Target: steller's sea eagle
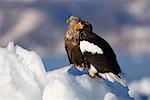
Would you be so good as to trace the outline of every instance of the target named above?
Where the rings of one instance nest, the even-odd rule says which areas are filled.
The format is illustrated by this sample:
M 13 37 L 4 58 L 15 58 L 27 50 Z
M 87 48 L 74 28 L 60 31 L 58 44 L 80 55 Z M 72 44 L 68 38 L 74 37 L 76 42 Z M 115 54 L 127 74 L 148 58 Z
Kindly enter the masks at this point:
M 116 58 L 116 56 L 113 50 L 107 41 L 106 41 L 102 38 L 93 32 L 93 28 L 91 24 L 87 22 L 80 19 L 81 18 L 76 16 L 72 16 L 67 19 L 68 26 L 67 30 L 65 34 L 64 40 L 65 44 L 65 49 L 66 49 L 70 64 L 70 66 L 78 66 L 82 67 L 87 68 L 90 76 L 93 77 L 97 77 L 95 76 L 101 77 L 105 79 L 107 79 L 112 82 L 117 81 L 121 84 L 121 85 L 126 86 L 126 82 L 125 81 L 121 76 L 121 70 Z

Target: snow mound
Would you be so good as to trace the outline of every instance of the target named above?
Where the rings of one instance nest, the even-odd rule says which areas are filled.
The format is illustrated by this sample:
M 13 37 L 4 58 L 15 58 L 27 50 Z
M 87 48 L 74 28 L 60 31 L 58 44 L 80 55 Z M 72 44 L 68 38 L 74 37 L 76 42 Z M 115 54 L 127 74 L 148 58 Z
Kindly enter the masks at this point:
M 67 66 L 56 70 L 51 71 L 47 73 L 46 72 L 44 68 L 43 61 L 42 63 L 41 59 L 35 52 L 26 50 L 21 47 L 16 45 L 15 46 L 13 42 L 10 42 L 7 47 L 8 48 L 4 48 L 0 47 L 0 100 L 123 100 L 123 99 L 127 100 L 132 99 L 128 94 L 128 88 L 121 85 L 117 82 L 118 83 L 112 83 L 108 81 L 101 79 L 94 79 L 88 76 L 86 71 L 82 71 L 78 70 L 74 67 Z
M 93 100 L 102 99 L 107 90 L 106 90 L 105 86 L 101 85 L 98 81 L 94 81 L 93 79 L 86 75 L 78 76 L 74 76 L 68 73 L 67 74 L 67 70 L 71 67 L 67 67 L 57 70 L 53 71 L 48 73 L 48 78 L 49 82 L 44 91 L 43 96 L 43 100 L 79 100 L 77 99 L 83 100 L 87 100 L 87 97 L 89 100 Z M 97 88 L 96 90 L 91 88 Z M 100 91 L 97 91 L 98 90 Z
M 135 81 L 133 82 L 129 85 L 130 89 L 129 94 L 137 100 L 150 100 L 150 78 L 143 78 L 143 79 L 139 81 Z
M 10 42 L 7 47 L 8 48 L 0 48 L 0 100 L 41 100 L 42 98 L 43 90 L 47 80 L 46 79 L 46 74 L 43 63 L 42 62 L 40 58 L 36 53 L 32 51 L 28 51 L 16 45 L 13 44 L 15 43 Z
M 72 75 L 71 71 L 69 72 L 67 71 L 71 68 L 70 67 L 71 66 L 66 67 L 52 71 L 47 74 L 48 81 L 49 81 L 44 90 L 43 95 L 43 100 L 121 100 L 129 100 L 133 99 L 128 95 L 128 89 L 124 87 L 118 83 L 112 83 L 108 81 L 97 78 L 98 79 L 94 79 L 90 77 L 86 74 L 81 75 L 74 75 L 74 72 Z

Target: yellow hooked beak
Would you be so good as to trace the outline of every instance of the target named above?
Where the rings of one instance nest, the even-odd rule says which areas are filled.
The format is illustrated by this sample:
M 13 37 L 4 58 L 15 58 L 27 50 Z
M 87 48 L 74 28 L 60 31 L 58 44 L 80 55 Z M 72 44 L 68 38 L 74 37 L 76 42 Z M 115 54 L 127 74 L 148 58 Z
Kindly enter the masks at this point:
M 81 22 L 77 23 L 74 27 L 74 31 L 75 30 L 83 29 L 84 25 L 80 24 L 82 23 Z

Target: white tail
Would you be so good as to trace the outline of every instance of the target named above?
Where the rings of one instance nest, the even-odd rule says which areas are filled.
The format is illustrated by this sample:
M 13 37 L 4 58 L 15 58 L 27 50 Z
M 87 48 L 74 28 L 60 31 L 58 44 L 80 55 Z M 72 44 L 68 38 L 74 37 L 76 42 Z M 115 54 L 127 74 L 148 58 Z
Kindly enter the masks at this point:
M 105 79 L 108 80 L 113 83 L 115 81 L 119 82 L 122 86 L 126 87 L 127 85 L 126 81 L 122 78 L 120 74 L 118 75 L 121 77 L 119 77 L 116 75 L 110 72 L 108 73 L 98 73 L 99 75 L 100 76 Z

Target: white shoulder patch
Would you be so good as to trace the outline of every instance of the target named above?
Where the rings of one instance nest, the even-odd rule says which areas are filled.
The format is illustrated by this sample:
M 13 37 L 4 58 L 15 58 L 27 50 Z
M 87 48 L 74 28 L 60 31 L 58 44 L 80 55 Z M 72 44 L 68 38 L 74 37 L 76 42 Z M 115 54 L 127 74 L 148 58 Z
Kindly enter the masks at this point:
M 90 52 L 93 54 L 98 53 L 99 54 L 103 54 L 103 52 L 101 48 L 100 48 L 96 45 L 94 45 L 94 44 L 84 40 L 82 41 L 80 41 L 80 49 L 82 53 L 87 52 L 85 51 Z

